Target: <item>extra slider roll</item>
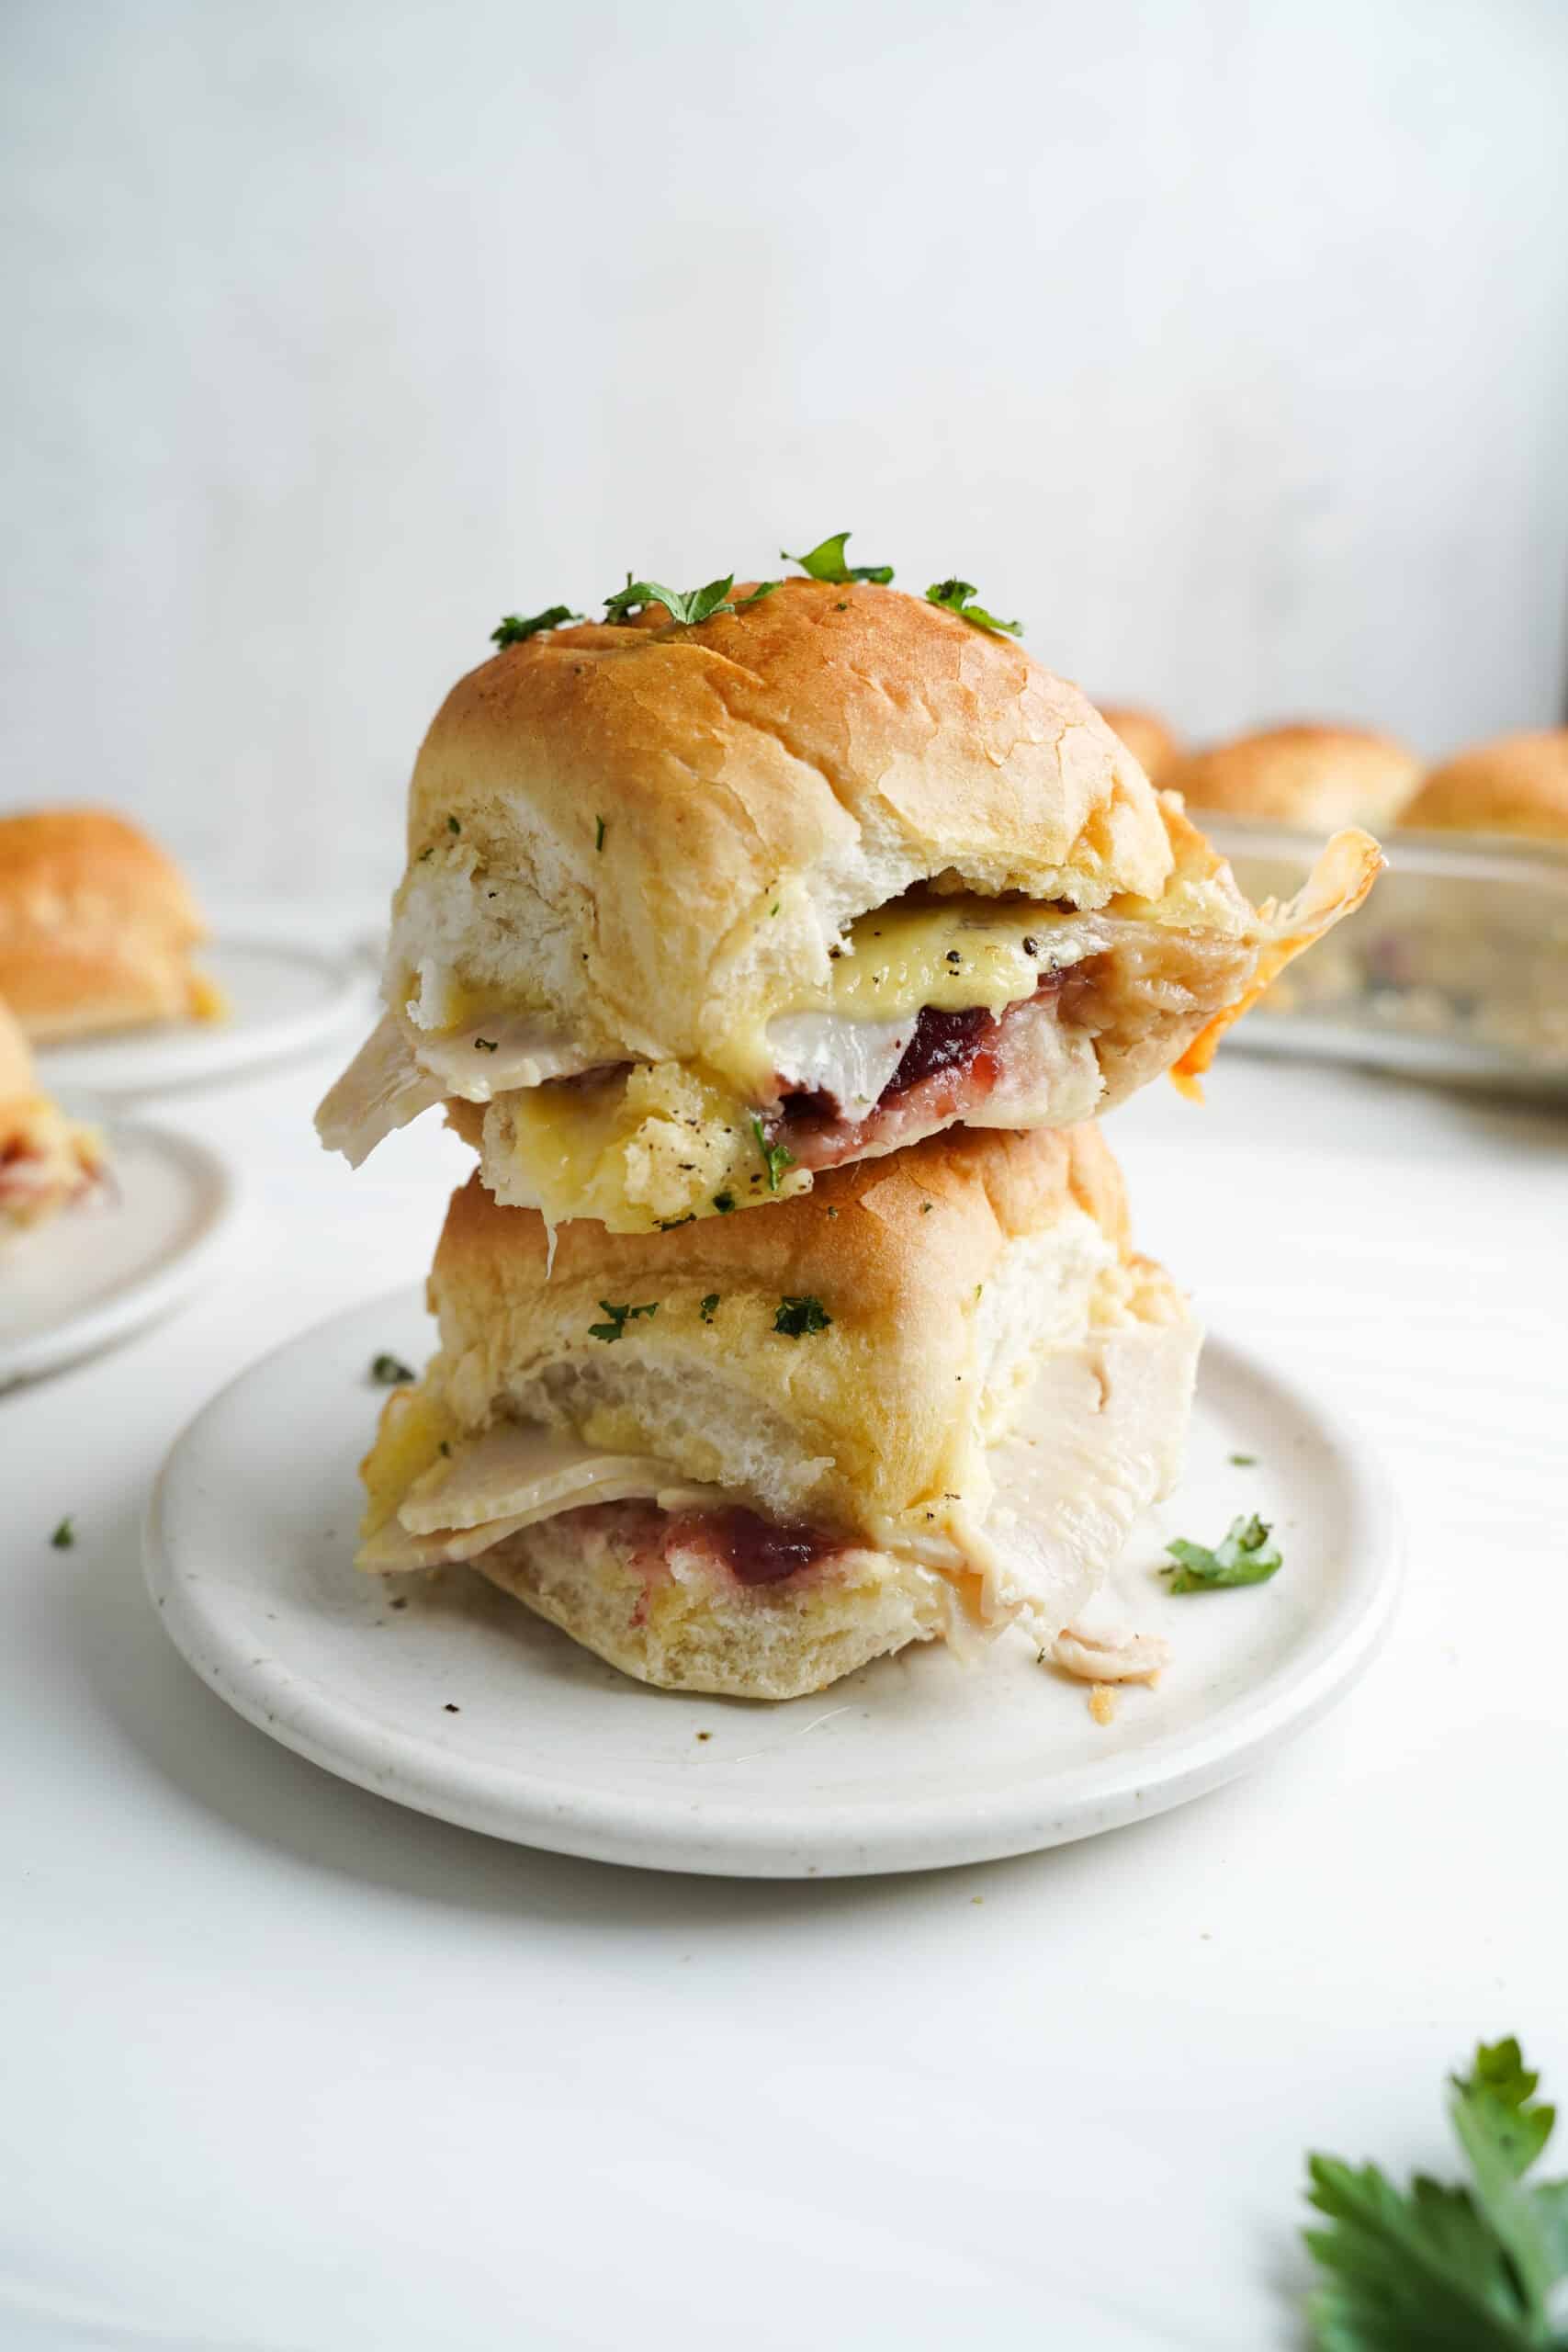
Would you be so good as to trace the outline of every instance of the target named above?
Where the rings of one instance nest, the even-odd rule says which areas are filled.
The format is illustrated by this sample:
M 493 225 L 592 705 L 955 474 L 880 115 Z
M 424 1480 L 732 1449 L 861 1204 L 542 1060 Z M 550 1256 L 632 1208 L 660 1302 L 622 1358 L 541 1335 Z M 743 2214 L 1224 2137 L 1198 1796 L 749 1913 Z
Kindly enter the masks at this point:
M 1254 910 L 1173 797 L 1161 796 L 1086 699 L 1007 639 L 889 587 L 801 580 L 691 627 L 654 605 L 626 625 L 562 627 L 508 647 L 457 684 L 425 738 L 410 790 L 407 871 L 395 900 L 380 1026 L 320 1109 L 322 1139 L 357 1162 L 392 1128 L 445 1101 L 499 1201 L 633 1233 L 796 1196 L 829 1169 L 882 1155 L 963 1124 L 1013 1130 L 1066 1126 L 1096 1115 L 1160 1071 L 1195 1057 L 1279 962 L 1360 899 L 1379 862 L 1365 835 L 1345 835 L 1308 908 Z
M 816 1690 L 879 1655 L 937 1637 L 981 1641 L 1019 1622 L 1042 1644 L 1066 1628 L 1108 1574 L 1137 1514 L 1175 1482 L 1186 1430 L 1200 1332 L 1162 1270 L 1132 1251 L 1120 1174 L 1096 1127 L 1018 1135 L 964 1130 L 927 1140 L 886 1161 L 846 1166 L 765 1216 L 696 1221 L 666 1234 L 616 1237 L 588 1222 L 562 1227 L 549 1275 L 547 1231 L 538 1213 L 499 1205 L 476 1178 L 454 1196 L 429 1283 L 442 1345 L 418 1385 L 392 1396 L 363 1472 L 369 1498 L 359 1566 L 388 1573 L 466 1562 L 630 1676 L 675 1689 L 781 1700 Z
M 0 991 L 27 1035 L 39 1044 L 164 1021 L 217 1018 L 223 1009 L 220 993 L 191 965 L 191 950 L 205 935 L 205 925 L 183 876 L 171 859 L 130 822 L 104 808 L 67 807 L 0 817 Z

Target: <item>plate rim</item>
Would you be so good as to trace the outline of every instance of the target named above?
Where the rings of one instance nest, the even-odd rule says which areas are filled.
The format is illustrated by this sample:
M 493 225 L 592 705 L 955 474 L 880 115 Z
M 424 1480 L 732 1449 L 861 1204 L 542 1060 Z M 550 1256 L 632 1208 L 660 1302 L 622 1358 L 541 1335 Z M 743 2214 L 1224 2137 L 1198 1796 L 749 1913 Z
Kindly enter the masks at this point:
M 332 1036 L 362 995 L 368 1013 L 375 1010 L 375 978 L 366 960 L 365 943 L 358 939 L 326 946 L 240 926 L 218 929 L 195 952 L 198 963 L 214 950 L 260 951 L 319 971 L 325 985 L 319 1003 L 288 1016 L 236 1027 L 220 1022 L 148 1026 L 39 1045 L 34 1051 L 39 1076 L 50 1091 L 67 1098 L 128 1102 L 223 1084 L 249 1071 L 301 1057 Z M 74 1053 L 134 1055 L 136 1041 L 151 1039 L 174 1066 L 134 1074 L 73 1066 Z
M 423 1309 L 421 1287 L 404 1283 L 321 1318 L 244 1366 L 190 1419 L 171 1444 L 149 1495 L 141 1535 L 148 1595 L 175 1649 L 203 1682 L 252 1725 L 334 1776 L 423 1815 L 515 1844 L 604 1862 L 688 1874 L 787 1879 L 878 1874 L 990 1861 L 1068 1842 L 1160 1813 L 1218 1788 L 1320 1718 L 1371 1663 L 1393 1617 L 1404 1570 L 1404 1530 L 1394 1489 L 1377 1453 L 1312 1386 L 1281 1371 L 1222 1329 L 1205 1337 L 1204 1354 L 1289 1401 L 1331 1444 L 1345 1481 L 1349 1558 L 1358 1569 L 1332 1614 L 1283 1666 L 1217 1708 L 1207 1722 L 1168 1736 L 1178 1754 L 1162 1764 L 1159 1743 L 1055 1773 L 1032 1790 L 1025 1781 L 922 1802 L 913 1815 L 897 1798 L 858 1800 L 844 1820 L 773 1803 L 704 1797 L 699 1811 L 628 1790 L 606 1792 L 466 1757 L 412 1729 L 389 1750 L 384 1722 L 309 1673 L 264 1658 L 234 1670 L 231 1658 L 250 1646 L 229 1640 L 222 1619 L 195 1599 L 218 1580 L 182 1572 L 171 1555 L 166 1522 L 171 1496 L 212 1416 L 279 1359 L 354 1320 Z
M 175 1255 L 149 1274 L 133 1276 L 103 1304 L 86 1306 L 20 1341 L 9 1341 L 0 1333 L 0 1388 L 61 1371 L 136 1333 L 179 1305 L 227 1242 L 240 1207 L 240 1184 L 233 1162 L 206 1141 L 162 1123 L 131 1118 L 104 1123 L 111 1170 L 118 1139 L 128 1136 L 149 1142 L 198 1173 L 209 1193 L 197 1232 Z

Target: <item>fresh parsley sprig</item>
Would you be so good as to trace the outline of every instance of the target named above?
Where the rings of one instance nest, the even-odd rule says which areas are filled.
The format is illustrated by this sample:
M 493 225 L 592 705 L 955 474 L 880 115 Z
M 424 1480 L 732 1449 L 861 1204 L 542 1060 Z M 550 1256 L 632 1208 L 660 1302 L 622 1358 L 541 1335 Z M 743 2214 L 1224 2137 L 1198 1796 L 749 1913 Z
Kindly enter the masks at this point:
M 589 1325 L 589 1335 L 608 1344 L 617 1340 L 623 1336 L 627 1321 L 642 1317 L 651 1318 L 657 1314 L 660 1302 L 652 1302 L 640 1305 L 616 1305 L 602 1300 L 598 1303 L 608 1321 Z
M 1568 2180 L 1528 2186 L 1525 2178 L 1551 2136 L 1556 2110 L 1534 2098 L 1540 2077 L 1525 2067 L 1516 2038 L 1477 2046 L 1471 2073 L 1450 2077 L 1450 2118 L 1472 2173 L 1468 2186 L 1448 2187 L 1418 2175 L 1403 2194 L 1375 2165 L 1355 2167 L 1315 2153 L 1308 2157 L 1309 2200 L 1330 2224 L 1303 2233 L 1312 2256 L 1327 2277 L 1308 2305 L 1318 2352 L 1550 2352 L 1568 2342 L 1561 2328 L 1561 2300 L 1568 2280 Z
M 777 581 L 765 582 L 739 600 L 732 599 L 733 573 L 687 593 L 677 592 L 652 582 L 634 581 L 628 571 L 626 586 L 606 599 L 605 620 L 619 623 L 653 604 L 663 605 L 675 624 L 691 628 L 722 613 L 734 613 L 764 598 L 784 583 Z
M 389 1352 L 380 1352 L 373 1359 L 370 1368 L 370 1378 L 377 1385 L 392 1386 L 412 1383 L 416 1377 L 415 1372 Z
M 784 1145 L 769 1145 L 760 1116 L 753 1115 L 750 1120 L 750 1126 L 764 1165 L 769 1193 L 778 1193 L 781 1175 L 785 1169 L 794 1164 L 794 1155 Z
M 825 1310 L 819 1299 L 813 1295 L 784 1295 L 781 1299 L 773 1326 L 774 1332 L 794 1339 L 809 1334 L 818 1333 L 830 1327 L 833 1319 Z
M 863 582 L 888 585 L 895 577 L 892 566 L 850 566 L 846 561 L 846 544 L 851 532 L 843 531 L 827 537 L 807 553 L 799 556 L 781 549 L 782 560 L 797 564 L 812 579 L 834 585 Z
M 491 634 L 491 642 L 500 648 L 525 641 L 537 634 L 568 623 L 581 621 L 585 616 L 561 605 L 557 605 L 526 618 L 514 615 L 505 616 Z
M 1179 1538 L 1165 1546 L 1178 1567 L 1160 1569 L 1160 1574 L 1171 1577 L 1170 1593 L 1177 1594 L 1255 1585 L 1269 1580 L 1282 1565 L 1280 1552 L 1269 1542 L 1271 1528 L 1255 1513 L 1236 1518 L 1220 1544 L 1212 1549 Z
M 978 628 L 992 633 L 1005 633 L 1015 638 L 1022 636 L 1023 626 L 1021 622 L 1001 620 L 973 601 L 976 594 L 974 583 L 954 578 L 928 586 L 925 600 L 952 613 Z

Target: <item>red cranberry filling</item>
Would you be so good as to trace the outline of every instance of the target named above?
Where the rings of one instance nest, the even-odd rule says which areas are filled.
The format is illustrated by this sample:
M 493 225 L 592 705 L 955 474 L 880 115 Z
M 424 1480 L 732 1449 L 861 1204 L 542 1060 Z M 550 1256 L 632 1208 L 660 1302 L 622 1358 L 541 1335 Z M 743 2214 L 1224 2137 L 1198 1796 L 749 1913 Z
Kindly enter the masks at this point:
M 706 1551 L 718 1557 L 741 1584 L 773 1584 L 845 1548 L 840 1542 L 807 1525 L 774 1523 L 745 1509 L 737 1507 L 683 1521 L 670 1532 L 672 1544 Z

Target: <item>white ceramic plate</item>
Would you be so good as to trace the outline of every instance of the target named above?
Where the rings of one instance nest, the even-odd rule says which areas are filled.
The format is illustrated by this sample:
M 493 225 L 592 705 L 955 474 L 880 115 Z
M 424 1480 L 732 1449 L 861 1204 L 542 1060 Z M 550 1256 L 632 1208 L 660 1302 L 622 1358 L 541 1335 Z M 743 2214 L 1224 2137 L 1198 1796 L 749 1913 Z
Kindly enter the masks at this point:
M 210 1148 L 177 1133 L 149 1125 L 124 1123 L 105 1130 L 113 1180 L 99 1197 L 62 1212 L 42 1227 L 21 1236 L 0 1258 L 0 1385 L 60 1368 L 132 1333 L 178 1305 L 209 1272 L 235 1211 L 234 1185 L 225 1164 Z
M 219 937 L 197 952 L 197 965 L 223 989 L 230 1012 L 220 1023 L 169 1023 L 41 1047 L 36 1057 L 42 1082 L 51 1092 L 121 1099 L 223 1080 L 253 1068 L 309 1053 L 336 1033 L 356 1011 L 367 1015 L 375 1003 L 375 977 L 367 956 L 349 948 L 340 955 L 325 954 L 288 942 Z
M 417 1293 L 400 1293 L 339 1317 L 269 1355 L 219 1395 L 175 1445 L 152 1499 L 145 1543 L 150 1589 L 174 1642 L 212 1688 L 253 1724 L 323 1767 L 399 1803 L 509 1839 L 604 1860 L 699 1872 L 781 1877 L 875 1872 L 993 1859 L 1079 1838 L 1168 1807 L 1220 1785 L 1321 1713 L 1367 1664 L 1394 1600 L 1400 1556 L 1395 1514 L 1375 1463 L 1316 1402 L 1248 1355 L 1211 1338 L 1204 1353 L 1188 1475 L 1179 1494 L 1135 1532 L 1120 1580 L 1137 1628 L 1168 1634 L 1177 1654 L 1158 1690 L 1128 1689 L 1110 1727 L 1090 1719 L 1086 1686 L 1037 1665 L 1032 1646 L 1013 1634 L 971 1668 L 937 1645 L 881 1660 L 814 1698 L 776 1705 L 660 1693 L 623 1677 L 467 1570 L 438 1584 L 366 1577 L 351 1568 L 360 1497 L 355 1471 L 379 1402 L 367 1367 L 381 1350 L 420 1364 L 432 1340 Z M 1286 1566 L 1264 1587 L 1172 1599 L 1155 1574 L 1169 1534 L 1215 1543 L 1235 1515 L 1256 1506 L 1277 1525 Z

